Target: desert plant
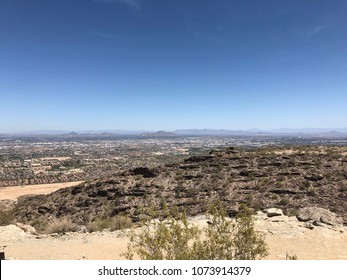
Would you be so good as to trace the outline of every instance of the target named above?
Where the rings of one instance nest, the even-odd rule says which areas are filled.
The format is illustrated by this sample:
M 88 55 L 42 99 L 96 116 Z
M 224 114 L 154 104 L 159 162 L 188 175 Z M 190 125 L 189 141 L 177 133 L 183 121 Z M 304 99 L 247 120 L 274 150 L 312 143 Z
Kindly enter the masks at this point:
M 203 230 L 199 229 L 196 225 L 189 223 L 185 213 L 181 214 L 179 218 L 170 217 L 163 221 L 147 222 L 142 229 L 132 233 L 127 252 L 123 255 L 127 258 L 132 260 L 135 255 L 142 259 L 149 260 L 195 260 L 232 259 L 260 259 L 264 257 L 268 254 L 268 249 L 263 236 L 254 230 L 253 218 L 250 209 L 243 207 L 235 222 L 228 219 L 225 209 L 219 206 L 214 206 L 211 211 L 211 220 L 210 225 Z
M 298 259 L 296 255 L 289 255 L 287 251 L 286 254 L 286 260 L 297 260 Z
M 311 196 L 315 196 L 316 194 L 316 190 L 312 187 L 310 187 L 307 192 L 307 195 Z
M 52 233 L 60 233 L 71 232 L 76 231 L 77 226 L 74 222 L 67 218 L 63 217 L 64 218 L 56 218 L 49 223 L 43 232 L 51 234 Z
M 290 202 L 288 198 L 282 198 L 279 202 L 280 205 L 284 206 L 289 205 Z
M 252 260 L 259 259 L 263 258 L 268 255 L 268 247 L 263 236 L 256 232 L 254 228 L 254 223 L 251 210 L 247 207 L 243 207 L 238 216 L 236 221 L 237 221 L 235 229 L 235 236 L 233 240 L 235 249 L 234 259 L 241 260 Z
M 102 216 L 98 216 L 91 222 L 87 225 L 87 228 L 89 232 L 101 231 L 105 229 L 109 229 L 110 231 L 121 230 L 119 229 L 129 228 L 132 226 L 132 222 L 130 218 L 122 215 L 120 215 L 112 217 L 104 215 Z
M 5 226 L 10 224 L 14 222 L 15 219 L 14 215 L 13 210 L 4 210 L 0 209 L 0 226 Z

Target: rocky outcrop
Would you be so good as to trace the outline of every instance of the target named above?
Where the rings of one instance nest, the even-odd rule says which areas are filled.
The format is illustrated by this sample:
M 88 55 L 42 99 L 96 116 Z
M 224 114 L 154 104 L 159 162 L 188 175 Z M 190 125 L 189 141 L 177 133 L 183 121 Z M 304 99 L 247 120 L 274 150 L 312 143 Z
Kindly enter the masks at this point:
M 36 229 L 32 226 L 20 223 L 16 223 L 16 226 L 25 232 L 29 234 L 33 234 L 32 235 L 36 234 Z
M 304 222 L 309 222 L 313 224 L 314 225 L 319 226 L 323 224 L 334 226 L 342 226 L 344 221 L 340 218 L 334 213 L 326 209 L 325 209 L 318 207 L 306 207 L 302 209 L 298 212 L 297 218 L 298 220 Z
M 156 172 L 153 171 L 145 167 L 139 167 L 137 168 L 136 168 L 131 172 L 135 175 L 141 175 L 145 178 L 152 178 L 157 176 Z

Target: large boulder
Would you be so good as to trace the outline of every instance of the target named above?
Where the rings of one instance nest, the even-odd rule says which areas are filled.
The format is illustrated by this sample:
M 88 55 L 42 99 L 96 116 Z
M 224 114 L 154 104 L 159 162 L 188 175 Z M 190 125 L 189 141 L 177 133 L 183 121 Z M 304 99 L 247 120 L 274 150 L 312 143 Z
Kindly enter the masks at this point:
M 306 222 L 311 222 L 315 224 L 319 225 L 319 223 L 322 223 L 333 226 L 342 226 L 344 221 L 340 218 L 334 213 L 326 209 L 318 207 L 305 207 L 298 212 L 297 218 L 299 221 Z

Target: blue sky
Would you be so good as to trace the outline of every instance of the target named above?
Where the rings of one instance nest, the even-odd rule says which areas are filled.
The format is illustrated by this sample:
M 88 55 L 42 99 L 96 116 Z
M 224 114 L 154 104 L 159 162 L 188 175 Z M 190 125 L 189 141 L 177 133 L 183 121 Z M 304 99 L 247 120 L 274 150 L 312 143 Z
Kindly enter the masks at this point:
M 347 127 L 347 1 L 339 0 L 135 0 L 0 0 L 0 132 L 47 129 L 78 130 L 118 129 L 171 130 L 184 128 L 265 129 L 281 128 L 328 127 L 334 128 Z

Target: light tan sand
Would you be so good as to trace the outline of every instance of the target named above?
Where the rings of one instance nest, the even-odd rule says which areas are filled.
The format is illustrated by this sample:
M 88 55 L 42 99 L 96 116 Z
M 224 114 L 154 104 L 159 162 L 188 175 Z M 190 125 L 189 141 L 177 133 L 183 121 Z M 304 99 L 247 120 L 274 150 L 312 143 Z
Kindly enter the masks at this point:
M 58 183 L 48 184 L 40 184 L 34 185 L 18 186 L 6 187 L 0 188 L 0 200 L 7 200 L 5 199 L 13 200 L 17 200 L 18 197 L 23 195 L 34 194 L 47 194 L 55 191 L 61 188 L 64 188 L 74 186 L 79 184 L 83 182 L 84 181 L 77 181 L 73 182 Z
M 113 232 L 81 233 L 71 233 L 61 236 L 54 236 L 46 235 L 38 236 L 30 235 L 25 233 L 15 226 L 11 225 L 6 227 L 0 227 L 0 251 L 2 246 L 6 246 L 4 250 L 8 259 L 33 259 L 37 260 L 42 259 L 46 260 L 51 259 L 92 259 L 96 260 L 111 259 L 124 259 L 120 254 L 126 250 L 128 241 L 129 230 Z M 275 222 L 271 219 L 263 220 L 258 220 L 255 225 L 256 229 L 264 233 L 268 244 L 270 248 L 270 254 L 266 259 L 277 260 L 284 260 L 287 252 L 291 256 L 296 255 L 298 259 L 303 260 L 307 259 L 320 260 L 335 260 L 340 259 L 347 260 L 347 227 L 335 228 L 330 228 L 316 227 L 312 230 L 305 228 L 303 223 L 296 221 L 295 218 L 290 218 L 284 217 L 282 222 Z M 200 225 L 206 225 L 206 220 L 202 219 L 194 222 Z

